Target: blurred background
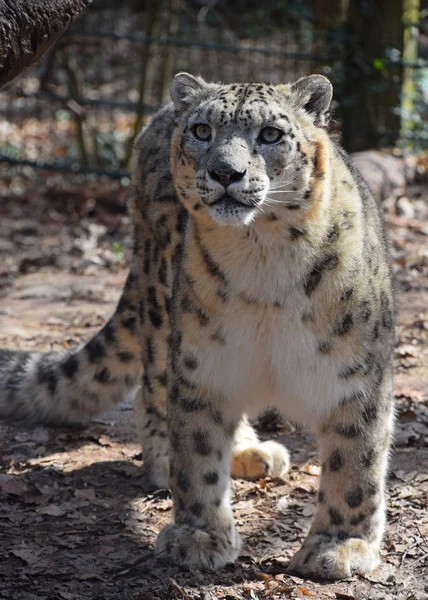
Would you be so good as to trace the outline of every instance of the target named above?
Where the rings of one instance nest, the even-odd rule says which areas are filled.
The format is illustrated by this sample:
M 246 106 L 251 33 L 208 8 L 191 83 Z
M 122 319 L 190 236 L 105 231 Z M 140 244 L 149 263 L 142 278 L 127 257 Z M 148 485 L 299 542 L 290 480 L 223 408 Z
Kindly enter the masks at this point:
M 415 152 L 428 147 L 428 0 L 234 0 L 94 0 L 37 66 L 27 71 L 0 93 L 0 162 L 20 168 L 31 167 L 113 178 L 126 181 L 131 150 L 136 134 L 155 110 L 167 100 L 171 77 L 178 71 L 185 70 L 212 80 L 261 80 L 275 83 L 291 81 L 314 72 L 326 74 L 332 81 L 335 89 L 334 119 L 333 127 L 341 131 L 344 145 L 350 151 L 397 146 Z

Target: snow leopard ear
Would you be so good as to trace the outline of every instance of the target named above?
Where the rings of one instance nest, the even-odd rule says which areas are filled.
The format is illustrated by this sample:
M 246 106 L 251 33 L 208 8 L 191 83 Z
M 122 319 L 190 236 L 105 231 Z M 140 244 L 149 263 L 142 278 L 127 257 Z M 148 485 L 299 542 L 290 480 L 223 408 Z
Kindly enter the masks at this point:
M 324 127 L 328 125 L 329 117 L 329 110 L 333 93 L 333 89 L 332 85 L 328 79 L 322 75 L 312 75 L 300 79 L 289 88 L 296 98 L 297 104 L 314 117 L 314 122 L 316 126 Z
M 208 84 L 200 77 L 195 77 L 185 72 L 181 72 L 176 74 L 172 82 L 170 90 L 170 95 L 175 107 L 179 110 L 184 110 L 188 108 L 195 97 L 208 88 Z

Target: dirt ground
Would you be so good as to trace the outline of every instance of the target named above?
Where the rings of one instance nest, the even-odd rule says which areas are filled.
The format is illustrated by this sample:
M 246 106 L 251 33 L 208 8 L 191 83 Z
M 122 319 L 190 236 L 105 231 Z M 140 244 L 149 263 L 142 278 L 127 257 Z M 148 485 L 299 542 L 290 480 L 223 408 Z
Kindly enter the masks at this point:
M 382 566 L 367 577 L 355 577 L 336 583 L 315 583 L 286 575 L 286 566 L 309 527 L 314 508 L 319 471 L 313 436 L 286 423 L 262 430 L 262 437 L 273 437 L 290 447 L 293 465 L 287 480 L 234 481 L 234 513 L 245 544 L 237 563 L 216 573 L 184 572 L 155 560 L 152 547 L 157 532 L 171 519 L 171 498 L 168 490 L 146 490 L 142 476 L 143 458 L 136 440 L 130 404 L 98 418 L 85 430 L 53 429 L 0 424 L 0 598 L 11 600 L 252 600 L 288 598 L 428 600 L 428 194 L 422 187 L 409 191 L 409 197 L 384 202 L 391 242 L 397 291 L 398 316 L 395 373 L 395 394 L 398 419 L 388 485 L 388 526 L 383 547 Z M 129 221 L 125 212 L 126 188 L 111 182 L 89 184 L 84 187 L 64 184 L 62 177 L 42 175 L 36 183 L 15 175 L 9 182 L 5 176 L 0 188 L 0 347 L 62 351 L 91 337 L 115 308 L 129 259 Z

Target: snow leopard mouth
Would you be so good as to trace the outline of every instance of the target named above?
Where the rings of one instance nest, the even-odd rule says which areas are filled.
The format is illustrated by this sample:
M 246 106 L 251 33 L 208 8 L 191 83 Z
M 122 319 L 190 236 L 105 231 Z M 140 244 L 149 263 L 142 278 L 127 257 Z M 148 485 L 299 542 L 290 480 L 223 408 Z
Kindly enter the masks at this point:
M 253 210 L 256 206 L 245 204 L 228 194 L 225 194 L 217 200 L 211 204 L 210 203 L 210 208 L 214 208 L 219 209 L 223 211 L 227 211 L 239 209 L 246 210 Z

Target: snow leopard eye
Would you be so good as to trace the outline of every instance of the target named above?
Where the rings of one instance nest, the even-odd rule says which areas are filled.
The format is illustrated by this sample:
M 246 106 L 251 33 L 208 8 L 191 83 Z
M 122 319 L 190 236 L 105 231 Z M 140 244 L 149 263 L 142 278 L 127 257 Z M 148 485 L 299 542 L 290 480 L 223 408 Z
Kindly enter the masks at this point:
M 283 136 L 283 132 L 277 128 L 271 127 L 267 127 L 262 129 L 259 135 L 259 143 L 266 144 L 273 144 L 279 141 Z
M 192 128 L 192 132 L 195 138 L 200 141 L 209 141 L 211 138 L 211 129 L 208 125 L 204 124 L 195 124 Z

